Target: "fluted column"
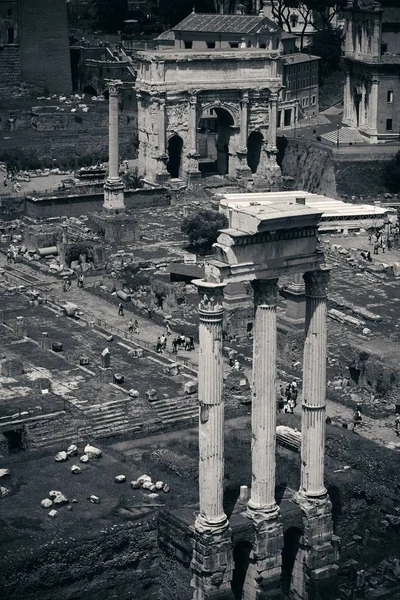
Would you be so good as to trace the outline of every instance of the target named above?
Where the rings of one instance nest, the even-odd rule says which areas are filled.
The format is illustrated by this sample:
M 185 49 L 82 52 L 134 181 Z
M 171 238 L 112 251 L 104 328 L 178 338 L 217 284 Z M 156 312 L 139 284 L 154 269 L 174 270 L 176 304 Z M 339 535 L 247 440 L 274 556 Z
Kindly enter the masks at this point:
M 269 141 L 269 150 L 273 151 L 277 150 L 276 146 L 277 130 L 277 122 L 278 100 L 279 96 L 277 92 L 273 92 L 270 94 L 269 109 L 270 107 L 269 114 L 269 135 L 268 133 Z
M 253 379 L 252 402 L 252 478 L 251 497 L 248 504 L 249 515 L 254 512 L 273 513 L 278 511 L 275 499 L 275 462 L 276 428 L 276 348 L 277 337 L 276 314 L 278 279 L 271 280 L 257 280 L 253 282 L 255 313 L 253 347 Z
M 121 82 L 117 81 L 111 81 L 108 86 L 109 92 L 109 163 L 108 176 L 104 185 L 104 201 L 103 208 L 106 212 L 113 213 L 117 211 L 123 211 L 125 207 L 124 200 L 124 185 L 119 176 L 119 133 L 118 129 L 119 125 L 118 91 L 118 87 Z
M 247 150 L 248 126 L 248 114 L 249 94 L 247 90 L 242 93 L 241 108 L 241 146 L 243 150 Z
M 158 125 L 158 148 L 160 155 L 165 155 L 166 149 L 166 142 L 165 119 L 165 114 L 166 102 L 165 97 L 161 96 L 159 99 Z
M 329 281 L 329 268 L 321 268 L 320 270 L 304 273 L 306 293 L 306 315 L 304 356 L 303 365 L 302 429 L 301 456 L 301 475 L 300 494 L 310 498 L 319 498 L 326 495 L 326 489 L 324 483 L 325 427 L 326 409 L 326 364 L 327 342 L 327 289 Z
M 118 110 L 118 88 L 115 82 L 110 82 L 108 87 L 109 91 L 109 166 L 108 179 L 113 180 L 119 180 L 119 138 L 118 123 L 119 119 Z
M 351 120 L 351 110 L 350 106 L 351 100 L 351 82 L 350 73 L 348 70 L 346 73 L 345 87 L 344 90 L 344 115 L 343 122 L 348 124 Z
M 378 104 L 379 78 L 377 76 L 373 76 L 371 84 L 370 100 L 369 121 L 369 125 L 372 130 L 377 131 L 377 126 Z
M 200 321 L 199 328 L 199 355 L 198 378 L 199 418 L 199 485 L 200 511 L 195 523 L 195 529 L 199 532 L 212 532 L 217 530 L 224 529 L 228 526 L 228 521 L 223 509 L 224 448 L 224 405 L 222 397 L 223 385 L 222 328 L 223 311 L 222 306 L 222 299 L 224 284 L 216 284 L 203 281 L 195 281 L 200 295 L 199 314 Z
M 189 125 L 190 147 L 190 154 L 195 155 L 197 154 L 197 97 L 195 94 L 191 94 L 189 101 Z

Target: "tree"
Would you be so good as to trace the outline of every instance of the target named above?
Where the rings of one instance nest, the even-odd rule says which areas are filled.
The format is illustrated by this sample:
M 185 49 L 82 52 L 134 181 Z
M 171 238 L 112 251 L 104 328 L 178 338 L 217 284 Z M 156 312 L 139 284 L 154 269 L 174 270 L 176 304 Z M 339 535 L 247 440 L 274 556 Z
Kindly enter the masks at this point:
M 384 172 L 384 180 L 386 185 L 390 192 L 396 193 L 400 192 L 400 150 L 396 155 L 386 166 Z
M 219 234 L 219 230 L 228 227 L 228 220 L 225 215 L 214 210 L 202 209 L 185 218 L 181 226 L 181 231 L 188 236 L 189 242 L 191 246 L 202 246 L 205 250 L 211 249 L 212 244 L 216 242 Z
M 331 72 L 336 70 L 339 68 L 342 52 L 342 33 L 340 30 L 332 29 L 322 31 L 318 31 L 314 33 L 311 45 L 309 47 L 309 52 L 321 58 L 319 65 L 319 76 L 321 82 Z

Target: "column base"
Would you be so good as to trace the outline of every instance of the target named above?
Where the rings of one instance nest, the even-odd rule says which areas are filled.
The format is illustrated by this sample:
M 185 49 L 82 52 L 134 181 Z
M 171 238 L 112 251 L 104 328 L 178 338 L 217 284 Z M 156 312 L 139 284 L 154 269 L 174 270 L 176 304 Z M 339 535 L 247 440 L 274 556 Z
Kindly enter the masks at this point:
M 231 588 L 231 583 L 234 569 L 232 543 L 231 537 L 232 533 L 227 522 L 224 529 L 213 533 L 204 533 L 194 530 L 192 542 L 193 546 L 193 552 L 191 564 L 192 575 L 191 586 L 194 590 L 193 596 L 193 600 L 233 600 L 234 597 Z
M 140 230 L 136 217 L 123 211 L 117 211 L 114 209 L 109 209 L 100 214 L 92 215 L 90 220 L 94 229 L 104 236 L 104 241 L 108 243 L 125 242 L 130 242 L 138 240 L 140 236 Z
M 197 169 L 189 169 L 185 171 L 185 179 L 188 184 L 199 183 L 202 178 L 201 172 Z
M 118 178 L 119 179 L 107 179 L 104 185 L 104 202 L 103 209 L 112 211 L 119 210 L 125 210 L 124 195 L 125 186 L 122 181 Z
M 333 535 L 332 506 L 327 494 L 318 498 L 310 498 L 299 492 L 293 499 L 298 503 L 303 514 L 304 532 L 301 538 L 293 570 L 291 589 L 291 597 L 295 600 L 335 600 L 337 596 L 337 578 L 338 568 L 337 563 L 339 551 L 339 538 Z
M 303 325 L 305 321 L 305 309 L 306 301 L 304 288 L 303 290 L 298 290 L 291 286 L 285 291 L 286 303 L 287 301 L 286 315 L 285 315 L 288 320 L 294 321 Z
M 250 554 L 250 560 L 243 588 L 242 600 L 283 600 L 283 592 L 281 586 L 282 552 L 284 540 L 282 524 L 278 506 L 270 510 L 252 508 L 248 505 L 247 515 L 253 521 L 255 532 L 255 537 L 252 550 Z
M 252 178 L 253 174 L 249 166 L 242 165 L 236 169 L 236 174 L 237 178 L 248 179 Z
M 103 383 L 112 383 L 113 379 L 113 372 L 111 368 L 110 367 L 106 368 L 102 367 L 99 367 L 100 371 L 100 382 Z
M 162 173 L 157 173 L 155 176 L 155 183 L 162 185 L 166 185 L 170 180 L 171 179 L 170 174 L 166 171 Z

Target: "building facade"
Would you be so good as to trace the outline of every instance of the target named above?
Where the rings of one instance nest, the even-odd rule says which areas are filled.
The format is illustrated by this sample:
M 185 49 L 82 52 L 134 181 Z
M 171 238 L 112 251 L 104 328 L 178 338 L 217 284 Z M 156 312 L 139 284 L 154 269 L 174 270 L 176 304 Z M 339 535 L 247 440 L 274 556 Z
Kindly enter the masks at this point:
M 373 0 L 358 0 L 349 3 L 344 12 L 346 23 L 345 52 L 346 81 L 344 91 L 344 107 L 343 124 L 357 128 L 363 136 L 372 143 L 398 139 L 400 130 L 400 9 L 383 8 Z
M 137 52 L 137 70 L 136 91 L 138 102 L 139 144 L 139 173 L 145 177 L 162 182 L 174 177 L 192 181 L 201 176 L 201 172 L 213 172 L 238 177 L 260 175 L 272 182 L 281 173 L 276 162 L 276 135 L 278 100 L 282 82 L 279 72 L 280 42 L 280 29 L 264 15 L 231 15 L 215 14 L 209 15 L 192 13 L 172 30 L 174 37 L 165 47 L 160 39 L 160 49 Z
M 319 111 L 319 95 L 318 72 L 319 57 L 302 53 L 289 54 L 281 58 L 282 66 L 282 82 L 284 86 L 281 92 L 281 98 L 280 109 L 278 115 L 278 126 L 283 127 L 292 125 L 299 120 L 317 115 Z

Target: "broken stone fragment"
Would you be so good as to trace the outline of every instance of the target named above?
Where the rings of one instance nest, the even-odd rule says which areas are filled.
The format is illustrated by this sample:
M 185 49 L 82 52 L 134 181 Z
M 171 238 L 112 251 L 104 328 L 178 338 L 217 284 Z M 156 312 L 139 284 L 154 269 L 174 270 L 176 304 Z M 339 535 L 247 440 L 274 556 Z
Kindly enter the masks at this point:
M 124 475 L 119 475 L 115 477 L 115 482 L 118 483 L 122 483 L 126 481 L 126 476 Z
M 0 478 L 1 478 L 10 474 L 10 473 L 9 469 L 0 469 Z
M 67 452 L 63 451 L 59 452 L 58 452 L 55 457 L 55 461 L 59 462 L 66 461 L 68 458 Z
M 78 449 L 76 445 L 75 444 L 71 444 L 68 448 L 67 451 L 67 455 L 70 456 L 76 456 L 78 453 Z
M 78 474 L 81 473 L 81 468 L 79 466 L 75 465 L 74 464 L 71 468 L 71 472 L 74 474 Z
M 159 497 L 159 494 L 157 493 L 150 493 L 148 496 L 149 499 L 155 499 Z
M 152 492 L 155 492 L 157 489 L 155 484 L 152 484 L 149 489 L 151 493 Z
M 48 516 L 53 519 L 57 517 L 58 517 L 58 511 L 53 509 L 54 510 L 49 511 Z
M 157 481 L 155 484 L 156 490 L 162 490 L 164 485 L 164 482 L 160 481 Z
M 89 458 L 86 454 L 85 454 L 81 456 L 80 459 L 81 462 L 84 463 L 88 462 Z
M 62 492 L 60 491 L 53 490 L 49 491 L 48 495 L 50 498 L 54 498 L 57 497 L 57 496 L 62 494 Z
M 46 509 L 51 507 L 53 503 L 49 498 L 46 498 L 41 501 L 41 507 Z
M 84 449 L 84 453 L 90 458 L 97 458 L 101 457 L 102 453 L 103 452 L 99 449 L 95 447 L 90 445 L 86 445 L 86 446 Z
M 151 483 L 151 477 L 149 475 L 145 474 L 143 474 L 136 480 L 141 484 L 146 481 L 150 481 Z
M 10 494 L 10 490 L 8 488 L 0 486 L 0 497 L 5 497 L 9 495 Z
M 99 504 L 101 503 L 100 498 L 95 495 L 90 495 L 89 498 L 88 498 L 91 503 L 95 504 Z
M 147 490 L 151 490 L 153 483 L 150 481 L 145 481 L 141 483 L 143 489 Z
M 53 500 L 53 503 L 56 505 L 60 505 L 65 504 L 69 502 L 67 498 L 64 494 L 60 493 L 60 494 L 56 496 Z
M 166 482 L 163 487 L 163 492 L 168 493 L 170 491 L 170 487 Z
M 134 389 L 130 389 L 128 393 L 131 398 L 138 398 L 139 396 L 139 391 Z
M 135 480 L 134 480 L 130 482 L 131 487 L 134 489 L 139 489 L 141 484 L 140 483 L 139 481 Z

